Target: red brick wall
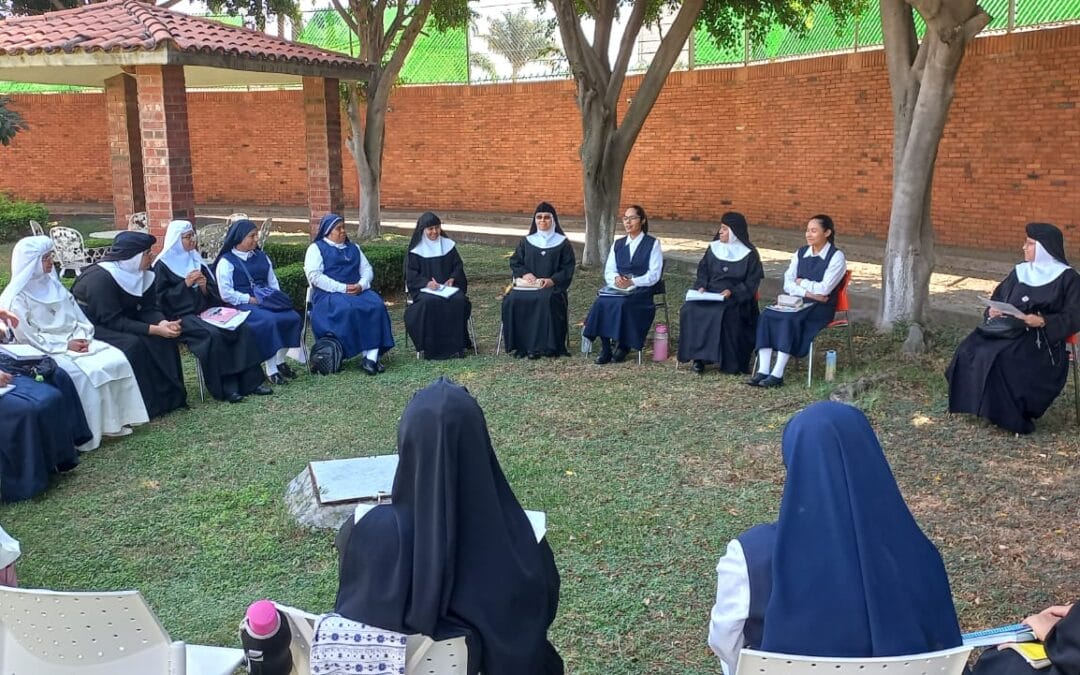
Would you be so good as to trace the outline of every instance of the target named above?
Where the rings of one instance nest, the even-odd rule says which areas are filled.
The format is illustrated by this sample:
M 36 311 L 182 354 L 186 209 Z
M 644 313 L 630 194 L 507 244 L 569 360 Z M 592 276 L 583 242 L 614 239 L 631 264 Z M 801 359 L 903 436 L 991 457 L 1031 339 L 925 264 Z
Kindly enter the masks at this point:
M 658 217 L 710 220 L 729 208 L 744 211 L 752 223 L 800 228 L 811 214 L 824 210 L 835 218 L 839 231 L 883 237 L 887 228 L 891 174 L 891 113 L 883 53 L 877 51 L 739 68 L 673 73 L 643 131 L 627 169 L 623 201 L 640 203 Z M 1064 227 L 1075 249 L 1080 231 L 1080 26 L 977 39 L 965 58 L 937 164 L 933 213 L 940 242 L 962 246 L 1017 249 L 1020 226 L 1030 219 L 1048 220 Z M 577 151 L 581 130 L 571 81 L 509 85 L 398 88 L 391 99 L 383 189 L 385 207 L 529 212 L 540 199 L 551 201 L 565 214 L 582 213 L 582 189 Z M 189 94 L 195 188 L 198 203 L 303 205 L 307 203 L 302 91 Z M 41 201 L 111 201 L 104 103 L 99 95 L 17 96 L 16 105 L 33 127 L 0 153 L 0 190 Z M 350 154 L 343 151 L 346 202 L 357 203 L 357 181 Z M 631 81 L 623 98 L 631 97 L 638 82 Z

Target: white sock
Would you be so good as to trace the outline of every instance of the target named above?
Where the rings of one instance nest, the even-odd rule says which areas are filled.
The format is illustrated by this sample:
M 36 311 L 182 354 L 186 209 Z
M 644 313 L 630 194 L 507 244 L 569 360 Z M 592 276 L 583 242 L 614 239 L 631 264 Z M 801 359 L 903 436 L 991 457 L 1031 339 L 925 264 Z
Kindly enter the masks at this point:
M 364 358 L 369 360 L 373 362 L 377 362 L 379 355 L 379 348 L 369 349 L 364 352 Z
M 783 378 L 785 368 L 791 357 L 790 354 L 778 351 L 775 366 L 772 368 L 771 375 L 777 378 Z
M 272 376 L 278 374 L 278 369 L 277 364 L 276 357 L 272 357 L 272 358 L 264 362 L 264 366 L 266 371 L 267 376 Z
M 285 361 L 286 355 L 288 351 L 288 348 L 282 348 L 274 355 L 273 359 L 276 364 L 283 364 Z
M 758 351 L 759 356 L 758 361 L 758 372 L 763 375 L 768 375 L 770 371 L 770 366 L 773 350 L 770 348 L 763 348 Z

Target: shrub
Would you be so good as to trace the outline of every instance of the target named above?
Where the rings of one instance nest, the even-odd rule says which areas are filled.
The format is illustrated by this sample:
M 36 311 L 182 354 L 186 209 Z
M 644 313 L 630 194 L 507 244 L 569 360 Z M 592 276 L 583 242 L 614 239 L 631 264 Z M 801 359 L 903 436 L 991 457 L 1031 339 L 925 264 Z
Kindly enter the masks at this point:
M 29 220 L 35 220 L 47 228 L 49 212 L 43 205 L 10 198 L 0 192 L 0 242 L 7 241 L 12 241 L 30 234 Z
M 302 314 L 305 310 L 305 299 L 308 285 L 302 262 L 298 262 L 279 267 L 275 264 L 275 273 L 282 291 L 289 295 L 293 303 L 293 307 Z

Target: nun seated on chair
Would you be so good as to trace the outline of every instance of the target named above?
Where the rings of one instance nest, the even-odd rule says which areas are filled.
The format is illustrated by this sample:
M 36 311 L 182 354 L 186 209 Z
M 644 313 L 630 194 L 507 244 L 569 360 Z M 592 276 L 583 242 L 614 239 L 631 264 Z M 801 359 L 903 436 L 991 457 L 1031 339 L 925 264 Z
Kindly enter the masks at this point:
M 323 217 L 313 242 L 308 248 L 305 256 L 304 270 L 312 290 L 310 321 L 316 339 L 331 335 L 341 344 L 344 360 L 362 353 L 361 369 L 369 375 L 375 375 L 386 370 L 379 360 L 380 356 L 394 347 L 391 322 L 383 298 L 371 288 L 374 276 L 372 267 L 359 247 L 348 238 L 343 219 L 334 213 Z
M 567 347 L 568 291 L 574 274 L 575 258 L 572 246 L 560 227 L 554 207 L 544 201 L 536 208 L 528 235 L 521 240 L 510 260 L 510 267 L 514 278 L 511 290 L 504 296 L 502 304 L 503 337 L 508 353 L 513 352 L 519 358 L 537 359 L 543 356 L 554 357 L 568 355 Z
M 754 526 L 731 541 L 717 566 L 717 596 L 710 617 L 708 643 L 729 675 L 735 671 L 741 649 L 748 648 L 790 655 L 863 658 L 912 655 L 960 646 L 961 637 L 945 567 L 936 546 L 923 533 L 905 503 L 876 436 L 866 417 L 856 407 L 836 402 L 818 402 L 792 416 L 782 434 L 782 457 L 787 470 L 777 522 Z
M 546 636 L 559 604 L 560 578 L 549 543 L 538 538 L 502 471 L 492 445 L 482 410 L 467 390 L 442 377 L 413 396 L 402 415 L 398 432 L 398 462 L 390 503 L 373 507 L 360 517 L 346 520 L 337 537 L 340 565 L 335 611 L 350 620 L 405 634 L 421 633 L 438 641 L 464 635 L 468 649 L 467 675 L 562 675 L 564 662 Z
M 770 387 L 782 386 L 785 368 L 791 357 L 801 358 L 806 356 L 816 335 L 833 320 L 839 295 L 838 288 L 846 274 L 846 260 L 844 255 L 835 245 L 835 229 L 832 219 L 826 215 L 816 215 L 808 221 L 805 234 L 807 246 L 801 247 L 793 256 L 784 276 L 784 293 L 801 301 L 801 306 L 782 309 L 771 305 L 760 314 L 757 331 L 758 371 L 747 381 L 751 386 Z M 775 365 L 771 360 L 775 351 Z
M 606 287 L 600 291 L 586 318 L 582 334 L 584 339 L 592 340 L 599 337 L 602 350 L 595 361 L 599 365 L 624 361 L 629 350 L 643 350 L 646 337 L 655 317 L 653 287 L 662 279 L 663 257 L 660 241 L 648 234 L 649 225 L 647 216 L 642 206 L 630 205 L 622 218 L 622 223 L 627 234 L 613 243 L 605 265 L 604 276 Z
M 75 386 L 92 435 L 91 440 L 78 449 L 85 451 L 98 448 L 103 436 L 121 436 L 129 434 L 132 426 L 146 423 L 149 419 L 134 372 L 122 351 L 95 337 L 94 327 L 71 294 L 60 282 L 53 264 L 53 241 L 44 235 L 21 239 L 12 250 L 12 279 L 0 296 L 0 309 L 9 310 L 22 319 L 13 329 L 18 342 L 29 345 L 48 355 L 69 375 Z
M 949 384 L 949 412 L 977 415 L 1006 430 L 1020 434 L 1034 432 L 1034 420 L 1042 416 L 1065 386 L 1068 376 L 1068 356 L 1064 340 L 1080 330 L 1080 275 L 1067 263 L 1062 232 L 1055 226 L 1044 223 L 1028 223 L 1023 248 L 1024 259 L 993 291 L 991 300 L 1010 304 L 1021 316 L 1004 315 L 999 308 L 989 307 L 985 312 L 986 322 L 961 342 L 946 373 Z
M 163 247 L 154 264 L 155 284 L 159 306 L 166 317 L 179 321 L 181 326 L 180 341 L 184 343 L 199 361 L 207 389 L 214 398 L 236 403 L 249 394 L 268 395 L 273 391 L 266 385 L 255 335 L 245 323 L 227 328 L 217 324 L 217 317 L 227 316 L 221 309 L 224 304 L 212 273 L 203 263 L 198 251 L 196 233 L 190 221 L 178 220 L 169 223 Z
M 149 418 L 153 419 L 186 405 L 187 401 L 177 341 L 181 333 L 181 322 L 168 320 L 159 308 L 154 287 L 155 274 L 149 271 L 152 260 L 151 249 L 157 239 L 152 235 L 126 230 L 115 237 L 109 253 L 98 263 L 90 266 L 76 279 L 71 291 L 84 313 L 94 325 L 94 337 L 115 346 L 124 353 L 135 375 Z
M 254 222 L 240 218 L 231 225 L 215 261 L 216 277 L 221 298 L 238 309 L 251 312 L 244 322 L 254 334 L 260 356 L 271 384 L 282 385 L 297 375 L 285 361 L 285 356 L 291 352 L 299 361 L 304 359 L 301 340 L 302 319 L 293 308 L 291 301 L 281 290 L 270 259 L 257 245 L 258 229 Z
M 410 242 L 406 262 L 406 288 L 412 302 L 406 309 L 404 315 L 405 326 L 418 351 L 423 353 L 425 359 L 442 359 L 460 357 L 471 347 L 468 327 L 471 305 L 467 297 L 467 281 L 462 260 L 454 241 L 444 236 L 438 215 L 427 211 L 418 220 Z

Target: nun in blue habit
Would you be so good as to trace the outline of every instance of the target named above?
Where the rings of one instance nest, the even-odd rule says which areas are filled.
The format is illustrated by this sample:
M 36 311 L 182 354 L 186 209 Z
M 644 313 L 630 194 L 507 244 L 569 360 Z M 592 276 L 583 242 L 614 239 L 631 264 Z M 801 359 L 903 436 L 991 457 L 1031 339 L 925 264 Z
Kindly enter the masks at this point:
M 88 442 L 92 437 L 74 384 L 64 370 L 58 367 L 48 379 L 41 382 L 20 373 L 19 365 L 0 354 L 0 406 L 0 501 L 12 502 L 31 498 L 48 488 L 51 473 L 67 471 L 78 465 L 79 457 L 78 446 Z M 19 318 L 5 310 L 0 310 L 0 342 L 5 341 L 8 332 L 5 323 L 16 326 Z
M 587 315 L 583 329 L 583 338 L 590 340 L 600 337 L 601 351 L 595 362 L 600 365 L 624 361 L 629 350 L 641 350 L 655 317 L 653 297 L 654 286 L 662 279 L 663 257 L 660 241 L 648 234 L 649 226 L 647 215 L 641 206 L 630 205 L 621 220 L 627 235 L 614 241 L 606 261 L 604 275 L 606 289 L 602 289 Z M 613 341 L 616 345 L 612 351 Z
M 226 302 L 239 309 L 251 312 L 244 324 L 255 334 L 257 346 L 270 382 L 279 385 L 285 384 L 288 378 L 296 377 L 296 373 L 285 363 L 285 356 L 291 349 L 298 358 L 303 359 L 301 344 L 302 319 L 294 309 L 275 311 L 260 306 L 255 295 L 254 286 L 281 290 L 269 258 L 257 245 L 258 228 L 252 220 L 242 219 L 233 223 L 227 233 L 221 249 L 214 263 L 220 296 Z
M 383 298 L 371 288 L 374 270 L 359 247 L 348 238 L 343 218 L 335 214 L 328 214 L 322 218 L 317 232 L 305 255 L 304 271 L 313 290 L 310 317 L 315 337 L 333 336 L 341 343 L 344 359 L 363 354 L 361 368 L 370 375 L 383 372 L 385 368 L 379 361 L 380 356 L 394 347 L 391 322 Z
M 719 560 L 716 602 L 712 610 L 708 641 L 727 673 L 734 672 L 740 651 L 743 647 L 795 655 L 863 658 L 915 654 L 960 646 L 961 638 L 946 572 L 940 554 L 919 527 L 905 503 L 870 424 L 859 409 L 836 402 L 818 402 L 797 413 L 784 428 L 782 450 L 787 472 L 778 521 L 753 527 L 728 544 L 726 555 Z

